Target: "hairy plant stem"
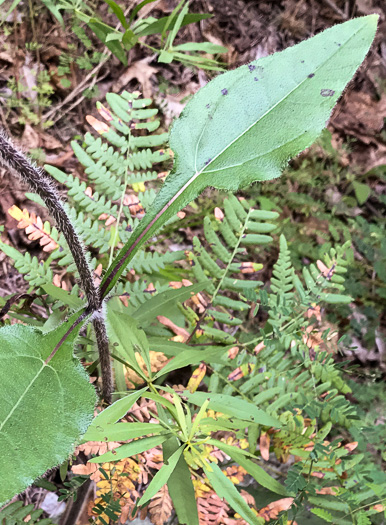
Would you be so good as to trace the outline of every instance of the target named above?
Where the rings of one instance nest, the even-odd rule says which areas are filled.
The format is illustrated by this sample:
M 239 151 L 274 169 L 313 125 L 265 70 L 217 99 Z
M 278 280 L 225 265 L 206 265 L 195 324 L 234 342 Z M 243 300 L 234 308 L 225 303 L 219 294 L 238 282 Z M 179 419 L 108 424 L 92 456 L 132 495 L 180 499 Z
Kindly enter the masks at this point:
M 65 238 L 71 252 L 79 274 L 81 283 L 87 298 L 88 304 L 86 314 L 91 315 L 96 336 L 102 374 L 102 394 L 107 403 L 111 403 L 112 385 L 112 377 L 110 357 L 106 328 L 103 313 L 103 302 L 98 288 L 95 283 L 92 271 L 88 263 L 86 252 L 82 243 L 65 209 L 58 192 L 48 176 L 44 171 L 37 167 L 22 153 L 17 149 L 0 129 L 0 163 L 7 167 L 16 174 L 36 193 L 41 197 Z

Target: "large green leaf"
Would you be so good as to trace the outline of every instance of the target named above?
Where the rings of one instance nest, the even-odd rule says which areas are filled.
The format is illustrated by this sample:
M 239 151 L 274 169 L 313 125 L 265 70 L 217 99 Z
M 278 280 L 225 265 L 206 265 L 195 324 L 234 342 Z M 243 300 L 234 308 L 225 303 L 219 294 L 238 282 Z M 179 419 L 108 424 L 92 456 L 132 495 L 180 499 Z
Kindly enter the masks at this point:
M 158 229 L 177 212 L 198 196 L 208 186 L 235 191 L 256 181 L 268 180 L 279 176 L 287 161 L 313 143 L 325 126 L 333 108 L 345 87 L 363 60 L 375 35 L 378 15 L 371 15 L 353 20 L 329 29 L 302 43 L 219 76 L 199 91 L 188 104 L 178 120 L 173 125 L 170 136 L 170 146 L 176 155 L 174 167 L 153 204 L 115 260 L 105 275 L 101 289 L 104 297 L 111 290 L 124 268 L 145 241 L 155 234 Z
M 38 329 L 22 325 L 7 326 L 0 329 L 0 467 L 0 506 L 15 495 L 25 489 L 47 470 L 63 462 L 74 449 L 76 443 L 86 431 L 92 419 L 96 398 L 95 391 L 78 359 L 73 357 L 73 347 L 77 329 L 73 331 L 50 360 L 49 357 L 75 319 L 71 319 L 52 332 L 43 335 Z

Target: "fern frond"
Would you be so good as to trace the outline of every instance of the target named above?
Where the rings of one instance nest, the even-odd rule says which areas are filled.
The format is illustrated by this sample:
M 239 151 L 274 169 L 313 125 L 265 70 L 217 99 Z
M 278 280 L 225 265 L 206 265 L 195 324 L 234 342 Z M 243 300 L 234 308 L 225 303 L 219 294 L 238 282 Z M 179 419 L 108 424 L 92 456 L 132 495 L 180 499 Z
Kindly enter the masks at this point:
M 31 256 L 27 251 L 25 254 L 21 254 L 18 250 L 0 241 L 0 249 L 9 257 L 15 261 L 15 267 L 32 286 L 38 287 L 44 284 L 52 283 L 53 277 L 53 273 L 49 264 L 51 260 L 43 261 L 39 261 L 36 256 Z
M 242 245 L 250 243 L 246 237 L 259 235 L 251 232 L 263 231 L 268 232 L 275 230 L 275 225 L 263 221 L 277 218 L 278 214 L 271 212 L 261 212 L 252 208 L 246 201 L 243 205 L 235 196 L 231 195 L 224 202 L 224 213 L 217 207 L 215 213 L 216 222 L 212 222 L 209 217 L 205 217 L 204 226 L 205 246 L 196 236 L 193 240 L 193 251 L 188 253 L 193 274 L 198 282 L 208 282 L 206 289 L 209 295 L 210 310 L 200 324 L 198 336 L 205 336 L 209 339 L 228 344 L 235 341 L 234 336 L 229 333 L 231 327 L 238 326 L 244 321 L 241 317 L 227 313 L 228 309 L 240 312 L 246 311 L 251 307 L 247 297 L 255 293 L 263 283 L 256 279 L 256 272 L 261 269 L 262 265 L 245 262 L 246 250 Z M 263 236 L 263 244 L 273 239 L 269 236 Z M 233 297 L 228 296 L 231 292 Z

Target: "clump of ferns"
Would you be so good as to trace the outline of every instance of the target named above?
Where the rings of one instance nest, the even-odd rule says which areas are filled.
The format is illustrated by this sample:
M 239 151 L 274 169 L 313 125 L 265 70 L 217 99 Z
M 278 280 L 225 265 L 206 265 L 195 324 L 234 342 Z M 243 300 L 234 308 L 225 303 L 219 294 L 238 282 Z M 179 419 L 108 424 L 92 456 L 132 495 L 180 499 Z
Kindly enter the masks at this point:
M 91 116 L 87 117 L 88 123 L 101 135 L 95 138 L 91 133 L 86 133 L 83 144 L 72 141 L 73 150 L 84 171 L 82 177 L 64 172 L 53 166 L 46 166 L 46 170 L 65 190 L 67 197 L 67 208 L 79 234 L 91 252 L 90 265 L 95 270 L 101 263 L 104 269 L 111 261 L 118 248 L 127 241 L 138 222 L 151 204 L 156 194 L 155 188 L 166 173 L 164 169 L 168 167 L 167 161 L 170 157 L 170 151 L 166 148 L 167 133 L 158 133 L 160 124 L 156 116 L 158 110 L 151 107 L 151 99 L 141 99 L 138 93 L 124 93 L 120 95 L 109 93 L 106 97 L 109 108 L 98 103 L 97 108 L 104 121 L 100 121 Z M 45 222 L 43 235 L 50 240 L 49 246 L 54 246 L 45 260 L 21 253 L 2 242 L 0 248 L 14 260 L 17 268 L 35 289 L 52 283 L 55 274 L 66 273 L 78 277 L 69 248 L 57 229 Z M 137 285 L 133 273 L 159 275 L 159 271 L 174 261 L 182 258 L 182 252 L 161 254 L 157 252 L 141 251 L 134 260 L 127 280 L 119 284 L 117 293 L 136 296 L 137 291 L 139 304 L 146 300 L 144 281 Z M 30 198 L 42 204 L 41 200 L 34 194 L 27 194 Z M 100 266 L 97 273 L 100 277 Z

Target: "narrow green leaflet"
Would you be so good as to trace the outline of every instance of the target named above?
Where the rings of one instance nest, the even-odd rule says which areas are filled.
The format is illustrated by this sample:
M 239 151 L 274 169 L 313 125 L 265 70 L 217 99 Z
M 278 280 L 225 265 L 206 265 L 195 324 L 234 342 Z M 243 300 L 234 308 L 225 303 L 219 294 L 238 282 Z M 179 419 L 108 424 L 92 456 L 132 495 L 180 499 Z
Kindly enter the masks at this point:
M 170 433 L 165 435 L 159 435 L 148 437 L 138 440 L 133 441 L 127 444 L 122 445 L 116 449 L 108 452 L 102 455 L 89 460 L 90 463 L 101 463 L 113 461 L 116 461 L 139 454 L 145 451 L 160 445 L 170 437 Z
M 218 76 L 196 94 L 173 125 L 170 136 L 170 146 L 176 155 L 174 167 L 153 204 L 115 260 L 106 274 L 101 285 L 102 295 L 106 296 L 141 245 L 176 213 L 194 199 L 208 186 L 226 190 L 235 191 L 256 181 L 268 180 L 279 176 L 289 159 L 311 145 L 325 126 L 333 108 L 345 87 L 365 57 L 375 35 L 378 15 L 363 16 L 331 28 L 295 46 Z
M 78 330 L 74 330 L 49 361 L 45 362 L 77 317 L 75 316 L 53 331 L 43 335 L 38 329 L 18 324 L 0 329 L 0 458 L 0 506 L 17 494 L 24 490 L 48 469 L 65 461 L 71 453 L 91 422 L 96 401 L 96 394 L 85 371 L 78 360 L 73 357 L 73 346 Z
M 262 410 L 258 409 L 254 404 L 239 398 L 223 394 L 216 394 L 204 392 L 197 392 L 191 393 L 185 390 L 182 395 L 186 396 L 189 402 L 200 407 L 207 400 L 209 400 L 209 408 L 219 412 L 231 415 L 235 414 L 240 419 L 260 424 L 264 426 L 280 428 L 282 424 L 279 420 L 271 416 Z
M 94 419 L 89 427 L 85 436 L 84 437 L 86 440 L 87 435 L 95 431 L 100 431 L 107 427 L 111 426 L 126 415 L 126 414 L 138 399 L 147 389 L 146 387 L 130 393 L 121 399 L 115 402 L 97 415 Z M 92 439 L 87 439 L 91 441 Z
M 206 289 L 209 283 L 198 283 L 191 286 L 167 290 L 156 295 L 140 306 L 132 315 L 133 318 L 137 320 L 140 325 L 148 324 L 155 320 L 156 316 L 161 314 L 163 315 L 167 315 L 168 308 L 176 305 L 176 303 L 182 302 L 190 298 L 194 295 Z
M 195 493 L 189 468 L 182 453 L 179 459 L 174 470 L 170 476 L 167 484 L 168 484 L 169 493 L 172 499 L 174 507 L 178 517 L 179 524 L 194 525 L 199 525 L 197 506 L 195 498 Z M 165 451 L 165 443 L 163 447 Z
M 158 433 L 166 429 L 161 424 L 151 423 L 144 423 L 140 422 L 128 423 L 123 422 L 121 423 L 117 423 L 113 425 L 107 425 L 102 428 L 92 425 L 83 437 L 82 442 L 93 441 L 123 441 L 140 437 L 153 433 Z
M 214 463 L 209 463 L 204 466 L 204 471 L 210 483 L 217 494 L 220 498 L 224 498 L 239 515 L 247 521 L 251 525 L 257 525 L 262 522 L 253 512 L 230 479 L 223 474 L 219 466 Z
M 160 470 L 156 474 L 150 483 L 148 487 L 138 503 L 139 507 L 145 505 L 167 482 L 171 474 L 175 468 L 180 458 L 184 448 L 184 446 L 182 446 L 176 450 L 164 464 Z
M 200 350 L 196 350 L 188 349 L 184 350 L 181 354 L 175 357 L 168 363 L 154 376 L 154 380 L 170 372 L 184 367 L 190 365 L 194 365 L 202 361 L 212 363 L 217 360 L 222 356 L 226 356 L 227 350 L 216 348 L 215 349 L 209 348 L 211 349 Z
M 247 471 L 258 483 L 274 493 L 284 496 L 289 496 L 286 488 L 273 478 L 261 467 L 249 459 L 248 456 L 252 458 L 253 456 L 247 452 L 241 449 L 237 449 L 236 447 L 227 445 L 227 444 L 217 440 L 212 439 L 207 442 L 217 447 L 228 455 L 237 463 Z
M 122 359 L 141 377 L 146 381 L 146 375 L 138 364 L 135 353 L 139 352 L 143 358 L 149 375 L 151 376 L 151 370 L 149 353 L 147 340 L 144 332 L 136 327 L 136 321 L 126 314 L 118 312 L 109 307 L 107 316 L 109 338 L 113 349 L 113 353 L 118 355 Z M 116 361 L 114 363 L 115 368 L 119 367 Z

